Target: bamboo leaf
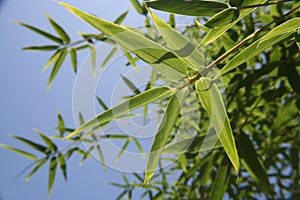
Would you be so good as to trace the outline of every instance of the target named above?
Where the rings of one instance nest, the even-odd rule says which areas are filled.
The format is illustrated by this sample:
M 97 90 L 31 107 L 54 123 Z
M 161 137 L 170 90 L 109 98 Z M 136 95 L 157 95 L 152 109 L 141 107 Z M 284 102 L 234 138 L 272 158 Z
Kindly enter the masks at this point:
M 76 49 L 72 47 L 69 52 L 71 57 L 71 61 L 73 68 L 74 72 L 77 73 L 77 54 Z
M 49 171 L 48 186 L 48 197 L 50 197 L 52 190 L 53 185 L 55 178 L 56 171 L 57 167 L 57 159 L 56 157 L 52 157 L 50 161 Z
M 31 46 L 22 48 L 22 50 L 26 50 L 37 51 L 50 51 L 55 50 L 59 48 L 59 46 L 55 45 L 47 45 L 45 46 Z
M 219 90 L 216 85 L 211 79 L 205 77 L 201 77 L 195 84 L 199 99 L 202 105 L 209 115 L 211 123 L 214 128 L 223 147 L 226 153 L 233 165 L 236 171 L 238 172 L 240 167 L 239 160 L 235 143 L 230 123 L 222 97 Z
M 194 16 L 211 16 L 223 10 L 224 9 L 228 8 L 228 5 L 224 3 L 215 1 L 192 0 L 187 1 L 177 0 L 153 0 L 149 1 L 145 1 L 146 5 L 153 8 L 171 13 Z
M 130 51 L 149 64 L 158 71 L 171 80 L 177 82 L 185 78 L 187 74 L 186 66 L 180 61 L 176 55 L 161 45 L 147 38 L 133 30 L 132 30 L 102 19 L 84 12 L 74 7 L 64 3 L 60 2 L 61 6 L 62 5 L 75 15 L 87 22 L 91 25 L 111 38 L 122 46 L 129 51 Z
M 59 152 L 58 157 L 59 165 L 65 180 L 66 182 L 67 180 L 67 173 L 66 164 L 64 156 L 60 153 Z
M 249 14 L 255 10 L 255 8 L 253 9 L 246 9 L 240 10 L 240 14 L 238 18 L 234 22 L 229 24 L 215 29 L 211 29 L 203 39 L 201 42 L 201 45 L 205 45 L 214 41 L 222 35 L 228 30 L 233 27 L 236 23 Z M 252 5 L 256 4 L 260 4 L 266 1 L 267 0 L 244 0 L 242 6 Z
M 242 5 L 244 1 L 245 0 L 229 0 L 229 4 L 233 7 L 237 7 Z
M 99 104 L 104 110 L 108 110 L 109 109 L 102 99 L 101 98 L 97 96 L 98 97 L 96 97 Z
M 257 55 L 266 49 L 283 40 L 292 35 L 290 34 L 292 33 L 288 34 L 277 36 L 266 41 L 265 41 L 259 45 L 258 45 L 260 42 L 260 40 L 254 42 L 239 53 L 233 58 L 220 70 L 219 75 L 222 75 L 234 69 L 240 65 L 241 64 L 247 61 L 251 58 Z
M 26 182 L 29 181 L 34 174 L 48 161 L 48 158 L 45 158 L 41 160 L 38 160 L 35 167 L 34 168 L 28 175 L 25 179 Z
M 47 86 L 47 90 L 50 89 L 52 83 L 58 72 L 62 65 L 63 61 L 64 61 L 67 54 L 68 53 L 67 48 L 63 48 L 60 52 L 56 61 L 51 72 L 48 82 Z
M 17 140 L 18 140 L 23 143 L 43 153 L 47 154 L 47 147 L 46 147 L 42 145 L 31 141 L 25 138 L 14 135 L 8 135 L 11 137 Z
M 217 28 L 222 27 L 225 25 L 227 25 L 234 22 L 234 21 L 238 19 L 239 15 L 239 10 L 236 9 L 238 8 L 229 8 L 220 12 L 215 15 L 204 24 L 206 27 L 213 28 Z
M 123 22 L 127 15 L 129 11 L 128 9 L 127 11 L 126 11 L 119 16 L 114 22 L 116 24 L 121 24 Z
M 163 149 L 166 145 L 169 137 L 172 131 L 177 120 L 178 116 L 181 111 L 181 107 L 184 100 L 186 96 L 188 91 L 187 89 L 182 89 L 184 90 L 179 90 L 174 93 L 171 97 L 168 103 L 164 117 L 158 129 L 158 131 L 154 139 L 147 162 L 144 181 L 143 185 L 147 184 L 150 180 L 153 175 L 156 168 L 159 163 L 160 157 L 163 151 Z
M 271 194 L 270 184 L 267 176 L 266 171 L 263 165 L 259 160 L 255 150 L 251 141 L 248 136 L 243 133 L 242 132 L 239 136 L 238 145 L 238 149 L 240 150 L 241 162 L 248 172 L 253 179 L 262 190 L 268 194 Z
M 60 55 L 62 51 L 62 49 L 60 49 L 56 51 L 51 57 L 44 67 L 43 66 L 42 72 L 43 72 L 49 68 L 53 63 L 57 61 L 60 56 Z
M 129 89 L 137 95 L 141 93 L 139 89 L 128 79 L 124 76 L 121 75 L 122 78 L 125 83 L 129 88 Z
M 61 136 L 63 136 L 63 135 L 66 130 L 65 126 L 64 121 L 60 113 L 58 113 L 58 128 L 57 128 Z
M 24 151 L 10 146 L 0 143 L 0 147 L 4 148 L 11 151 L 19 154 L 33 160 L 37 160 L 38 158 L 34 155 Z
M 39 130 L 35 129 L 36 133 L 38 133 L 38 134 L 47 145 L 49 149 L 55 152 L 57 151 L 57 147 L 53 141 L 52 143 L 52 141 L 49 137 L 45 135 L 41 132 Z
M 147 10 L 140 4 L 138 0 L 130 0 L 131 3 L 137 12 L 140 14 L 146 15 L 147 14 Z
M 143 149 L 140 143 L 136 137 L 134 137 L 132 138 L 139 151 L 143 158 L 147 158 L 146 157 L 144 153 Z
M 47 16 L 47 17 L 50 23 L 54 30 L 55 30 L 62 40 L 64 44 L 68 44 L 70 42 L 70 38 L 63 28 L 57 23 L 48 15 Z
M 96 75 L 96 50 L 94 46 L 94 45 L 91 44 L 89 45 L 91 58 L 92 67 L 92 71 L 94 78 Z
M 103 69 L 113 57 L 118 51 L 118 48 L 115 46 L 110 52 L 103 62 L 100 67 L 100 69 Z
M 122 115 L 138 108 L 168 97 L 174 93 L 174 90 L 167 87 L 161 86 L 163 87 L 158 87 L 147 91 L 135 96 L 120 104 L 110 109 L 105 111 L 89 121 L 80 126 L 80 127 L 73 132 L 69 134 L 66 138 L 69 138 L 81 132 L 86 131 L 92 128 L 96 127 L 101 126 Z
M 204 68 L 204 58 L 203 56 L 197 48 L 196 46 L 195 46 L 186 38 L 180 33 L 173 29 L 170 25 L 165 22 L 152 12 L 149 9 L 149 12 L 156 27 L 168 45 L 178 56 L 187 66 L 197 71 L 198 71 Z
M 130 143 L 130 142 L 129 138 L 124 144 L 119 153 L 116 159 L 116 160 L 120 160 L 119 159 L 122 155 Z
M 265 41 L 266 41 L 272 38 L 285 34 L 292 32 L 296 31 L 295 30 L 300 28 L 300 18 L 293 18 L 283 23 L 278 26 L 277 26 L 270 31 L 260 39 L 260 41 L 259 45 Z
M 62 39 L 59 38 L 53 35 L 42 30 L 27 24 L 20 22 L 17 21 L 17 23 L 25 27 L 38 34 L 55 42 L 60 44 L 64 44 L 63 43 Z

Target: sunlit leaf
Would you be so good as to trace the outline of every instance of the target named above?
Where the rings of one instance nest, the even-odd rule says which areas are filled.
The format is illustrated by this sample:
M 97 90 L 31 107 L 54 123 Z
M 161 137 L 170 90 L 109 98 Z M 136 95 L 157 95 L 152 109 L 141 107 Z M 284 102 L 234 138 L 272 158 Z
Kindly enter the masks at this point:
M 118 48 L 115 46 L 110 52 L 103 62 L 100 67 L 100 69 L 103 69 L 113 57 L 118 51 Z
M 152 144 L 149 156 L 147 162 L 144 181 L 143 185 L 147 184 L 150 180 L 153 175 L 156 168 L 159 163 L 160 157 L 163 151 L 163 149 L 166 145 L 169 137 L 174 127 L 174 125 L 181 111 L 181 107 L 184 100 L 186 96 L 188 91 L 187 89 L 182 89 L 184 90 L 179 90 L 174 93 L 171 97 L 168 103 L 164 117 L 158 129 L 158 131 L 156 135 Z
M 146 5 L 150 7 L 160 10 L 172 13 L 194 16 L 211 16 L 223 10 L 224 9 L 228 8 L 228 5 L 224 3 L 215 1 L 190 0 L 189 1 L 175 0 L 152 0 L 150 1 L 145 1 Z
M 176 25 L 175 18 L 174 14 L 171 13 L 169 17 L 169 23 L 172 28 L 174 28 Z
M 4 148 L 11 151 L 19 154 L 33 160 L 37 160 L 38 158 L 34 155 L 24 151 L 10 146 L 0 143 L 0 147 Z
M 92 67 L 92 71 L 94 77 L 96 74 L 96 50 L 94 46 L 95 45 L 90 44 L 89 46 L 90 50 L 91 61 Z
M 266 49 L 271 47 L 275 44 L 285 39 L 290 36 L 291 36 L 291 32 L 290 34 L 280 35 L 282 36 L 277 36 L 261 43 L 260 43 L 260 40 L 258 40 L 254 42 L 239 53 L 233 58 L 220 70 L 219 74 L 222 75 L 234 69 L 243 63 L 247 61 L 251 58 L 257 55 Z M 259 45 L 258 45 L 259 43 L 261 44 Z
M 50 161 L 49 171 L 48 186 L 48 197 L 50 197 L 52 190 L 53 185 L 55 178 L 56 171 L 57 167 L 57 159 L 56 157 L 52 157 Z
M 130 142 L 129 138 L 124 144 L 119 153 L 116 159 L 117 160 L 119 160 L 122 155 L 130 143 Z
M 45 46 L 31 46 L 22 48 L 22 50 L 26 50 L 37 51 L 50 51 L 55 50 L 59 48 L 59 46 L 55 45 L 47 45 Z
M 121 24 L 123 22 L 127 15 L 129 11 L 128 9 L 127 11 L 126 11 L 119 16 L 114 22 L 114 23 L 119 24 Z
M 47 16 L 47 17 L 54 30 L 55 30 L 60 37 L 64 43 L 64 44 L 68 44 L 70 42 L 70 38 L 63 28 L 48 15 Z
M 140 4 L 138 0 L 130 0 L 131 3 L 137 12 L 140 14 L 146 15 L 147 14 L 147 10 Z
M 67 170 L 66 165 L 65 158 L 60 152 L 58 155 L 58 159 L 59 165 L 65 180 L 67 181 Z
M 63 43 L 62 39 L 59 38 L 53 35 L 42 30 L 27 24 L 20 22 L 17 21 L 17 23 L 25 27 L 38 34 L 55 42 L 60 44 L 64 44 Z
M 146 157 L 144 153 L 143 149 L 140 143 L 136 137 L 133 137 L 132 139 L 137 147 L 139 151 L 143 158 L 144 157 L 145 158 Z
M 111 121 L 113 119 L 138 108 L 168 97 L 174 93 L 174 90 L 167 87 L 158 87 L 147 91 L 135 96 L 124 102 L 110 109 L 105 111 L 81 126 L 76 130 L 67 136 L 67 138 L 69 138 L 77 134 L 77 133 L 85 131 L 95 127 L 101 126 L 101 125 Z
M 54 64 L 53 68 L 50 75 L 47 86 L 47 90 L 48 89 L 50 88 L 53 81 L 62 65 L 64 60 L 65 60 L 66 56 L 68 52 L 67 48 L 63 48 L 60 52 L 56 61 Z
M 223 10 L 224 11 L 218 13 L 215 15 L 204 24 L 206 27 L 213 28 L 217 28 L 222 27 L 229 24 L 234 22 L 239 16 L 239 10 L 238 10 L 235 8 L 230 8 Z
M 64 49 L 60 49 L 56 51 L 51 57 L 44 67 L 43 66 L 42 72 L 43 72 L 49 68 L 53 63 L 57 61 L 61 54 L 63 50 Z
M 300 18 L 293 18 L 277 26 L 270 31 L 260 39 L 260 41 L 259 45 L 265 41 L 266 41 L 277 36 L 278 36 L 292 32 L 296 31 L 295 30 L 300 28 Z
M 60 133 L 61 137 L 63 134 L 66 130 L 65 131 L 65 126 L 64 121 L 60 113 L 58 113 L 58 127 L 57 128 Z
M 238 172 L 240 167 L 239 160 L 235 143 L 230 123 L 222 97 L 219 90 L 216 85 L 211 79 L 205 77 L 201 77 L 195 84 L 196 88 L 201 104 L 208 113 L 210 118 L 210 123 L 214 128 L 223 147 L 226 153 L 233 165 L 236 171 Z
M 196 46 L 195 46 L 186 38 L 180 33 L 175 30 L 168 24 L 161 19 L 156 15 L 153 12 L 149 11 L 149 12 L 156 27 L 170 48 L 171 49 L 179 56 L 187 66 L 197 71 L 204 68 L 204 60 L 203 56 L 197 48 Z
M 145 61 L 158 71 L 171 80 L 178 82 L 187 76 L 186 66 L 178 59 L 176 55 L 161 45 L 153 41 L 148 39 L 135 31 L 129 29 L 97 17 L 84 12 L 74 7 L 64 3 L 60 2 L 60 4 L 67 8 L 70 12 L 84 20 L 111 38 L 125 48 L 135 54 L 141 59 Z
M 76 49 L 72 47 L 69 52 L 71 57 L 71 61 L 73 68 L 73 69 L 76 74 L 77 70 L 77 54 Z

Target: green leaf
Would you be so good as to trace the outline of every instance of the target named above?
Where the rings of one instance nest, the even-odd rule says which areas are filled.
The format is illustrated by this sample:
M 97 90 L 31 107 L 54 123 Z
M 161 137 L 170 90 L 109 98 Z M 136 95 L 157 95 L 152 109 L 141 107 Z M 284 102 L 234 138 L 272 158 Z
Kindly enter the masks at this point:
M 27 24 L 20 22 L 17 21 L 17 23 L 25 27 L 38 34 L 55 42 L 60 44 L 64 44 L 63 43 L 62 39 L 59 38 L 53 35 L 42 30 Z
M 199 99 L 202 105 L 209 115 L 211 124 L 214 128 L 223 147 L 226 153 L 233 165 L 236 171 L 238 172 L 240 167 L 239 160 L 235 143 L 230 123 L 222 97 L 219 90 L 214 82 L 210 78 L 202 77 L 195 84 Z
M 71 12 L 75 15 L 84 20 L 94 27 L 108 36 L 125 48 L 135 54 L 141 59 L 145 61 L 162 74 L 171 80 L 177 82 L 181 80 L 187 76 L 187 71 L 185 65 L 180 61 L 176 55 L 161 45 L 147 38 L 133 30 L 129 29 L 97 17 L 84 12 L 74 7 L 64 3 L 60 2 L 60 4 L 67 8 Z
M 55 45 L 47 45 L 45 46 L 31 46 L 22 48 L 22 50 L 26 50 L 37 51 L 50 51 L 55 50 L 59 48 L 59 46 Z
M 266 41 L 272 38 L 285 34 L 292 32 L 296 31 L 295 30 L 300 28 L 300 18 L 293 18 L 277 26 L 270 31 L 260 39 L 260 41 L 259 45 L 265 41 Z
M 230 8 L 223 10 L 224 11 L 218 13 L 215 15 L 204 24 L 206 27 L 213 28 L 217 28 L 222 27 L 229 24 L 234 22 L 234 21 L 238 19 L 239 15 L 239 10 L 236 8 Z
M 186 89 L 176 91 L 171 97 L 168 103 L 164 117 L 158 129 L 158 131 L 154 139 L 147 162 L 144 181 L 143 185 L 147 184 L 150 180 L 153 175 L 156 168 L 159 163 L 160 157 L 163 151 L 163 149 L 166 145 L 169 137 L 172 131 L 179 115 L 181 111 L 181 107 L 184 100 L 187 94 L 188 90 L 185 88 Z
M 218 38 L 222 35 L 228 30 L 233 27 L 236 23 L 249 14 L 255 10 L 255 8 L 253 9 L 248 9 L 240 10 L 240 14 L 238 18 L 232 23 L 215 29 L 211 29 L 203 39 L 201 42 L 201 45 L 205 45 L 212 42 Z M 241 5 L 244 6 L 258 4 L 265 2 L 267 0 L 244 0 L 243 4 Z
M 58 113 L 58 127 L 57 128 L 61 136 L 63 136 L 63 135 L 66 130 L 65 126 L 64 121 L 60 113 Z
M 26 157 L 33 160 L 37 160 L 38 158 L 34 155 L 24 151 L 10 146 L 0 143 L 0 147 L 4 148 L 13 152 L 17 153 Z
M 224 3 L 215 1 L 190 0 L 189 1 L 175 0 L 154 0 L 150 1 L 145 1 L 146 5 L 153 8 L 171 13 L 194 16 L 211 16 L 223 10 L 224 9 L 228 8 L 228 5 Z
M 60 37 L 64 43 L 64 44 L 68 44 L 70 42 L 70 38 L 63 28 L 57 23 L 48 15 L 47 16 L 47 17 L 50 23 L 53 28 L 57 33 Z
M 242 132 L 239 136 L 238 142 L 237 143 L 241 158 L 241 161 L 243 165 L 253 179 L 256 183 L 262 190 L 268 194 L 272 193 L 271 192 L 268 176 L 265 169 L 263 165 L 259 160 L 253 145 L 251 141 L 248 136 L 243 133 Z
M 103 62 L 100 67 L 100 69 L 103 69 L 113 57 L 118 51 L 118 48 L 115 46 L 110 52 Z
M 141 93 L 139 89 L 128 79 L 124 76 L 121 75 L 122 78 L 125 83 L 129 88 L 129 89 L 137 95 Z
M 47 145 L 49 149 L 55 152 L 57 151 L 57 147 L 53 141 L 52 143 L 52 141 L 49 137 L 45 135 L 41 132 L 39 130 L 35 129 L 36 133 L 38 133 L 38 134 Z
M 137 12 L 140 14 L 146 15 L 147 14 L 147 10 L 140 4 L 138 0 L 130 0 L 131 3 Z
M 29 181 L 34 174 L 48 161 L 48 158 L 45 158 L 41 160 L 38 160 L 35 167 L 34 168 L 28 175 L 25 179 L 26 182 Z
M 99 104 L 104 110 L 108 110 L 109 109 L 101 98 L 97 96 L 98 97 L 96 97 Z
M 94 46 L 94 45 L 91 44 L 89 45 L 91 58 L 92 67 L 92 71 L 94 78 L 96 75 L 96 50 Z
M 224 160 L 220 166 L 217 171 L 216 177 L 213 179 L 212 188 L 209 200 L 222 200 L 227 189 L 230 177 L 230 166 L 226 159 L 224 159 Z
M 164 99 L 168 97 L 174 93 L 174 90 L 167 87 L 162 86 L 160 87 L 154 88 L 135 96 L 120 104 L 110 109 L 105 111 L 89 121 L 80 126 L 80 127 L 73 132 L 69 134 L 66 138 L 69 138 L 81 132 L 89 130 L 89 129 L 101 126 L 120 116 L 136 109 L 145 105 L 147 105 L 157 101 L 158 100 Z
M 237 7 L 242 5 L 244 1 L 245 0 L 229 0 L 229 4 L 233 7 Z
M 56 51 L 51 57 L 44 67 L 43 66 L 42 72 L 43 72 L 49 68 L 53 63 L 57 61 L 60 56 L 60 55 L 63 50 L 64 49 L 60 49 Z
M 71 57 L 71 61 L 73 68 L 74 72 L 77 73 L 77 56 L 76 49 L 72 47 L 69 52 Z
M 260 43 L 260 40 L 258 40 L 254 42 L 239 53 L 233 58 L 219 71 L 219 75 L 222 75 L 234 69 L 243 63 L 247 61 L 251 58 L 257 55 L 266 49 L 283 40 L 290 36 L 291 36 L 291 32 L 290 34 L 280 35 L 282 36 L 277 36 L 261 43 Z M 259 43 L 261 44 L 259 45 L 258 45 Z
M 176 25 L 175 17 L 174 14 L 171 13 L 169 17 L 169 23 L 172 28 L 174 28 Z
M 116 159 L 118 162 L 119 159 L 122 155 L 130 143 L 130 139 L 128 139 L 124 144 L 119 153 Z
M 296 94 L 300 95 L 300 89 L 299 84 L 300 80 L 300 76 L 296 68 L 292 66 L 291 66 L 286 69 L 286 75 L 290 85 L 293 89 L 295 93 L 298 93 Z
M 170 49 L 172 49 L 185 64 L 189 67 L 197 71 L 198 71 L 204 68 L 204 63 L 205 63 L 203 55 L 200 52 L 191 42 L 180 33 L 173 29 L 170 25 L 165 22 L 152 12 L 149 9 L 149 12 L 156 27 L 164 39 L 167 43 Z
M 8 135 L 11 137 L 17 140 L 18 140 L 23 143 L 43 153 L 47 154 L 47 147 L 46 147 L 42 145 L 31 141 L 22 137 L 21 137 L 14 135 Z
M 49 171 L 48 186 L 48 197 L 50 197 L 52 190 L 53 185 L 55 178 L 56 171 L 57 167 L 57 159 L 56 157 L 52 157 L 50 161 Z
M 143 149 L 141 145 L 136 137 L 134 137 L 132 138 L 139 151 L 143 158 L 147 158 L 146 157 L 144 153 Z
M 126 11 L 119 16 L 114 22 L 116 24 L 121 24 L 123 22 L 127 15 L 129 11 L 128 9 L 127 11 Z
M 47 86 L 47 90 L 50 89 L 51 85 L 59 70 L 62 65 L 63 61 L 64 61 L 66 56 L 68 52 L 67 48 L 65 48 L 67 47 L 63 48 L 60 52 L 56 61 L 51 72 L 48 82 Z
M 60 167 L 61 170 L 64 177 L 65 181 L 67 181 L 67 173 L 66 164 L 64 156 L 60 153 L 58 155 L 58 159 Z

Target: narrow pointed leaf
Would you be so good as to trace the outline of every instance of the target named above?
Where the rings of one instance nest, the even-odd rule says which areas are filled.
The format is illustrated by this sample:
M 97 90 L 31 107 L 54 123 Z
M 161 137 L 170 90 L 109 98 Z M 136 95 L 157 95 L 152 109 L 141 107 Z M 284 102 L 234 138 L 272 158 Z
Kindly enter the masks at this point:
M 180 61 L 176 55 L 161 45 L 147 38 L 133 30 L 132 30 L 102 19 L 84 12 L 74 7 L 64 3 L 60 2 L 60 4 L 67 8 L 71 12 L 75 15 L 84 20 L 94 27 L 108 36 L 125 48 L 135 54 L 165 76 L 170 79 L 177 82 L 177 81 L 181 80 L 187 76 L 186 66 Z
M 233 7 L 237 7 L 242 5 L 244 1 L 245 0 L 229 0 L 229 4 Z
M 26 157 L 33 160 L 37 160 L 38 158 L 34 155 L 30 153 L 24 151 L 10 146 L 0 143 L 0 147 L 4 148 L 13 152 L 17 153 Z
M 147 91 L 135 96 L 120 104 L 110 109 L 105 111 L 89 121 L 80 126 L 79 128 L 67 136 L 66 138 L 69 138 L 75 135 L 80 132 L 86 131 L 92 128 L 98 127 L 120 116 L 136 109 L 145 105 L 147 105 L 155 102 L 159 100 L 164 99 L 168 97 L 174 93 L 174 90 L 167 87 L 158 87 Z
M 119 24 L 121 24 L 123 22 L 127 15 L 129 11 L 128 9 L 127 11 L 126 11 L 119 16 L 114 22 L 114 23 Z
M 59 38 L 53 35 L 42 30 L 27 24 L 20 22 L 16 22 L 19 24 L 25 27 L 38 34 L 55 42 L 61 44 L 63 44 L 63 41 Z
M 283 23 L 278 26 L 277 26 L 270 31 L 260 39 L 260 43 L 264 42 L 265 41 L 280 35 L 292 32 L 296 31 L 295 30 L 300 28 L 300 18 L 293 18 Z
M 60 152 L 58 155 L 58 157 L 59 165 L 65 180 L 66 182 L 67 180 L 67 172 L 65 158 Z
M 121 76 L 126 85 L 128 86 L 130 90 L 136 94 L 136 95 L 141 93 L 139 89 L 127 78 L 125 76 Z
M 255 10 L 255 8 L 253 9 L 246 9 L 240 10 L 240 13 L 238 19 L 237 18 L 234 22 L 215 29 L 211 29 L 203 39 L 201 42 L 202 45 L 205 45 L 214 41 L 222 35 L 228 30 L 233 27 L 236 23 L 249 14 Z M 260 4 L 266 1 L 267 0 L 244 0 L 242 6 L 252 5 L 256 4 Z
M 214 128 L 223 147 L 226 153 L 233 165 L 238 173 L 240 165 L 236 147 L 231 127 L 230 123 L 222 97 L 219 90 L 216 85 L 211 79 L 205 77 L 201 77 L 196 83 L 196 88 L 200 102 L 209 115 L 211 123 Z
M 264 167 L 260 161 L 259 160 L 255 150 L 251 141 L 248 136 L 243 133 L 239 134 L 238 146 L 241 158 L 241 161 L 243 165 L 256 183 L 263 191 L 269 194 L 271 193 L 270 184 L 268 178 L 268 176 Z
M 47 88 L 48 89 L 50 88 L 53 81 L 57 74 L 63 63 L 63 61 L 64 61 L 68 51 L 67 52 L 67 48 L 63 48 L 62 51 L 60 51 L 59 55 L 54 65 L 52 70 L 48 81 Z
M 57 159 L 56 157 L 52 157 L 50 161 L 49 171 L 48 186 L 48 197 L 50 197 L 52 190 L 53 185 L 55 178 L 56 171 L 57 167 Z
M 96 74 L 96 50 L 94 46 L 95 45 L 90 44 L 89 46 L 90 50 L 91 59 L 92 67 L 92 71 L 94 77 Z
M 69 54 L 70 52 L 72 67 L 73 65 L 73 69 L 76 74 L 77 70 L 77 53 L 75 48 L 71 48 Z
M 56 51 L 51 57 L 44 67 L 43 66 L 42 72 L 43 72 L 49 68 L 53 63 L 57 61 L 60 56 L 60 55 L 62 51 L 62 49 L 60 49 Z
M 149 1 L 145 1 L 146 5 L 153 8 L 171 13 L 194 16 L 211 16 L 223 10 L 224 9 L 228 8 L 228 5 L 224 3 L 215 1 L 193 0 L 186 1 L 178 0 L 153 0 Z
M 49 16 L 47 14 L 47 17 L 54 30 L 55 30 L 60 37 L 64 43 L 64 44 L 68 44 L 70 42 L 70 38 L 63 28 Z
M 238 19 L 239 15 L 239 10 L 238 10 L 235 8 L 230 8 L 223 10 L 224 11 L 218 13 L 215 15 L 208 21 L 204 24 L 206 27 L 213 28 L 217 28 L 222 27 L 229 24 L 234 22 L 234 21 Z
M 275 44 L 285 39 L 290 36 L 291 36 L 291 33 L 287 34 L 285 34 L 283 35 L 277 36 L 261 43 L 260 44 L 260 40 L 254 42 L 239 53 L 233 58 L 220 70 L 219 74 L 222 75 L 234 69 L 243 63 L 247 61 L 251 58 L 257 55 L 268 48 L 272 47 Z
M 145 155 L 142 147 L 140 143 L 136 137 L 134 137 L 132 138 L 134 142 L 142 156 L 143 157 L 145 158 Z
M 57 128 L 60 133 L 61 137 L 63 134 L 66 130 L 65 126 L 64 121 L 60 113 L 58 113 L 58 127 Z
M 142 6 L 138 0 L 130 0 L 131 3 L 135 9 L 139 14 L 143 14 L 143 15 L 147 14 L 147 10 Z
M 130 142 L 129 138 L 124 144 L 119 153 L 116 159 L 116 160 L 120 160 L 119 159 L 122 155 L 130 143 Z
M 39 130 L 35 130 L 45 143 L 46 144 L 47 144 L 49 149 L 54 151 L 55 152 L 57 151 L 57 147 L 53 141 L 52 143 L 52 141 L 49 137 L 45 135 L 41 132 Z
M 188 91 L 187 89 L 183 89 L 183 90 L 176 91 L 171 97 L 168 103 L 164 117 L 158 129 L 158 131 L 154 139 L 147 162 L 144 181 L 143 185 L 147 184 L 150 180 L 153 175 L 155 170 L 159 163 L 160 157 L 163 151 L 163 149 L 166 145 L 169 137 L 173 129 L 179 115 L 181 111 L 181 107 L 184 100 L 186 96 Z
M 178 56 L 181 59 L 185 62 L 187 66 L 197 71 L 198 71 L 204 68 L 204 58 L 203 56 L 197 48 L 196 46 L 195 46 L 186 38 L 180 33 L 175 30 L 168 24 L 161 19 L 159 17 L 149 10 L 149 12 L 156 27 L 168 45 Z
M 46 147 L 42 145 L 31 141 L 25 138 L 14 135 L 11 135 L 9 136 L 17 140 L 18 140 L 23 143 L 43 153 L 47 153 L 47 147 Z
M 118 48 L 115 46 L 110 52 L 103 62 L 100 67 L 100 69 L 103 69 L 113 57 L 118 51 Z
M 45 46 L 31 46 L 22 48 L 22 50 L 26 50 L 37 51 L 50 51 L 55 50 L 59 48 L 59 46 L 55 45 L 47 45 Z
M 108 110 L 109 109 L 102 99 L 101 98 L 97 96 L 98 97 L 96 97 L 99 104 L 104 110 Z
M 43 158 L 45 159 L 39 160 L 37 161 L 36 165 L 33 170 L 29 173 L 25 179 L 26 182 L 29 181 L 34 174 L 48 161 L 48 158 Z

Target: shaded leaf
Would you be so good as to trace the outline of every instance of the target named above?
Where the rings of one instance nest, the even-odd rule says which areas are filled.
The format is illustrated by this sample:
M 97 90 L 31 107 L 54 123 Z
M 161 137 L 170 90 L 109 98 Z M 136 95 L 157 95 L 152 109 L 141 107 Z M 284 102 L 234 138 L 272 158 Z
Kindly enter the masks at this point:
M 45 143 L 46 145 L 47 143 L 48 148 L 53 151 L 55 152 L 57 151 L 57 147 L 53 141 L 52 143 L 52 141 L 49 137 L 45 135 L 41 132 L 39 130 L 35 129 L 35 130 Z
M 145 176 L 143 185 L 147 184 L 150 180 L 153 175 L 156 168 L 159 163 L 160 157 L 163 151 L 163 149 L 166 145 L 169 137 L 172 131 L 179 115 L 181 111 L 181 107 L 184 100 L 186 96 L 188 91 L 187 89 L 182 89 L 184 90 L 179 90 L 174 93 L 171 97 L 168 103 L 164 117 L 158 129 L 158 131 L 155 137 L 151 147 L 150 153 L 148 158 L 145 172 Z
M 174 90 L 167 87 L 158 87 L 147 91 L 135 96 L 120 104 L 110 109 L 105 111 L 89 121 L 80 126 L 78 129 L 68 135 L 66 138 L 70 138 L 78 133 L 88 130 L 95 127 L 101 126 L 106 123 L 111 121 L 113 119 L 138 108 L 168 97 L 174 93 Z
M 209 115 L 211 124 L 214 128 L 223 147 L 226 153 L 233 165 L 236 171 L 238 172 L 240 167 L 239 160 L 235 143 L 230 123 L 222 97 L 219 90 L 214 82 L 210 78 L 202 77 L 195 84 L 199 99 L 202 105 Z
M 126 77 L 121 75 L 122 78 L 125 83 L 129 88 L 130 90 L 136 94 L 136 95 L 141 93 L 139 89 L 127 78 Z
M 96 50 L 94 46 L 95 45 L 90 44 L 89 46 L 90 50 L 91 60 L 92 66 L 92 70 L 93 76 L 96 76 Z
M 49 171 L 48 186 L 48 197 L 50 197 L 52 190 L 53 185 L 55 178 L 56 171 L 57 167 L 57 159 L 56 157 L 52 157 L 50 161 Z
M 113 57 L 118 51 L 118 48 L 115 46 L 110 52 L 103 62 L 100 67 L 100 69 L 103 69 Z
M 98 97 L 96 97 L 99 104 L 104 110 L 108 110 L 109 109 L 101 98 L 97 96 Z
M 11 151 L 19 154 L 33 160 L 37 160 L 38 158 L 34 155 L 24 151 L 10 146 L 0 143 L 0 147 L 4 148 Z
M 190 0 L 189 1 L 175 0 L 153 0 L 151 1 L 145 1 L 146 5 L 150 7 L 160 10 L 172 13 L 194 16 L 211 16 L 223 10 L 224 9 L 228 8 L 228 5 L 224 3 L 215 1 Z
M 26 50 L 37 51 L 50 51 L 55 50 L 59 48 L 59 46 L 55 45 L 47 45 L 45 46 L 31 46 L 22 48 L 22 50 Z
M 238 19 L 239 15 L 239 10 L 235 8 L 229 8 L 225 10 L 224 10 L 221 12 L 220 12 L 215 15 L 204 24 L 206 27 L 213 28 L 217 28 L 222 27 L 229 24 L 234 22 L 234 21 Z
M 61 170 L 64 177 L 65 181 L 67 181 L 67 172 L 65 158 L 60 152 L 58 155 L 58 159 L 60 167 Z
M 58 113 L 58 127 L 57 128 L 61 136 L 63 136 L 64 132 L 66 131 L 64 121 L 60 113 Z
M 300 89 L 299 85 L 300 81 L 300 76 L 296 68 L 292 66 L 290 66 L 286 71 L 286 75 L 290 85 L 293 89 L 295 93 L 298 93 L 296 94 L 300 95 Z
M 68 44 L 70 42 L 70 38 L 63 28 L 57 23 L 48 15 L 47 16 L 47 17 L 50 23 L 53 28 L 57 33 L 60 37 L 64 43 L 64 44 Z
M 229 4 L 234 7 L 241 6 L 243 4 L 244 0 L 229 0 Z
M 46 154 L 47 152 L 47 147 L 46 147 L 42 145 L 31 141 L 25 138 L 14 135 L 11 135 L 9 136 L 17 140 L 18 140 L 23 143 L 41 152 Z
M 29 173 L 25 179 L 26 182 L 29 181 L 34 174 L 48 161 L 48 158 L 45 158 L 41 160 L 38 160 L 33 170 Z
M 139 151 L 143 158 L 144 157 L 145 158 L 146 157 L 144 153 L 143 149 L 141 145 L 136 137 L 134 137 L 132 138 Z
M 53 68 L 50 75 L 47 86 L 47 90 L 48 89 L 50 88 L 53 81 L 62 65 L 62 64 L 66 57 L 67 53 L 68 53 L 67 48 L 63 48 L 59 53 L 58 57 L 55 63 L 54 64 Z
M 119 153 L 116 159 L 116 160 L 120 160 L 119 159 L 122 155 L 130 143 L 130 142 L 129 138 L 124 144 Z
M 63 43 L 62 39 L 59 38 L 53 35 L 42 30 L 27 24 L 20 22 L 17 21 L 17 23 L 25 27 L 38 34 L 43 36 L 44 37 L 49 39 L 57 43 L 62 44 L 63 44 Z
M 72 47 L 69 52 L 71 57 L 71 61 L 73 68 L 73 69 L 76 74 L 77 70 L 77 54 L 76 49 Z

